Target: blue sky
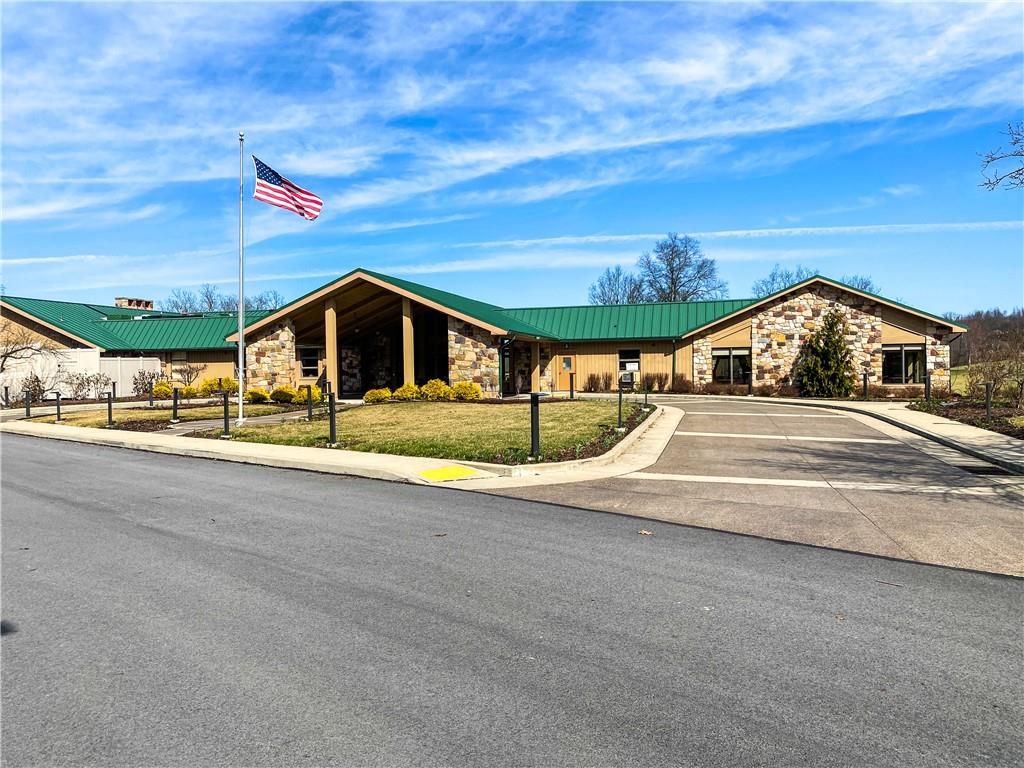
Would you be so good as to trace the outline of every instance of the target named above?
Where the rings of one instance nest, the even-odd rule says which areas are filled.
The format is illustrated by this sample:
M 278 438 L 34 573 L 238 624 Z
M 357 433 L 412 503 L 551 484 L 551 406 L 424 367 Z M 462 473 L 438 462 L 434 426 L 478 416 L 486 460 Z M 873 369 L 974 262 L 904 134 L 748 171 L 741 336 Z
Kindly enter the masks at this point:
M 3 5 L 3 282 L 9 294 L 108 302 L 117 294 L 161 298 L 175 288 L 214 282 L 230 292 L 237 267 L 237 130 L 246 130 L 246 149 L 326 200 L 316 223 L 246 199 L 248 292 L 275 288 L 291 299 L 360 264 L 507 306 L 585 303 L 587 287 L 607 265 L 630 265 L 668 231 L 695 234 L 737 298 L 776 263 L 811 266 L 826 275 L 869 274 L 888 295 L 935 312 L 1024 305 L 1024 193 L 980 189 L 979 153 L 1000 145 L 1007 121 L 1021 119 L 1024 102 L 1024 13 L 1020 4 L 451 4 L 58 4 Z M 246 163 L 246 197 L 252 198 L 252 170 Z

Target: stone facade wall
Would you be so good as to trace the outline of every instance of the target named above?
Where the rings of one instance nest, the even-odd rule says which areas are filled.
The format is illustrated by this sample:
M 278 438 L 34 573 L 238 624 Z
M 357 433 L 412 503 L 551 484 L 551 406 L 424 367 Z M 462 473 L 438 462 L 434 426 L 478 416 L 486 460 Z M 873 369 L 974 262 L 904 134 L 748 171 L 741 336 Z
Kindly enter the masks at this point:
M 279 386 L 295 386 L 297 381 L 296 362 L 296 339 L 294 327 L 290 319 L 273 326 L 254 340 L 246 343 L 246 387 L 251 388 L 258 387 L 270 390 Z
M 803 340 L 820 326 L 822 317 L 833 308 L 838 308 L 845 316 L 847 324 L 847 343 L 852 353 L 855 376 L 859 379 L 868 363 L 869 382 L 881 384 L 882 362 L 881 348 L 882 322 L 881 305 L 869 299 L 830 286 L 817 284 L 781 297 L 756 313 L 752 320 L 752 363 L 756 384 L 787 385 L 795 384 L 794 366 L 798 358 Z
M 500 389 L 500 361 L 498 345 L 491 333 L 448 315 L 448 355 L 449 383 L 453 385 L 461 381 L 472 381 L 478 383 L 486 396 L 496 396 Z
M 341 391 L 346 393 L 353 392 L 362 392 L 361 352 L 360 347 L 342 344 L 340 348 L 339 369 L 339 374 L 341 381 Z

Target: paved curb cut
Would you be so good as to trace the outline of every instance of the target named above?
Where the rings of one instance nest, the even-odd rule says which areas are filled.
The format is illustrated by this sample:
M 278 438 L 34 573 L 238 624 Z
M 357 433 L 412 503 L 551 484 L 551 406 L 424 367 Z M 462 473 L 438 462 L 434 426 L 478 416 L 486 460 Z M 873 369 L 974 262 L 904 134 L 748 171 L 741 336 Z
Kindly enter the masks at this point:
M 1024 475 L 1024 461 L 1016 461 L 998 456 L 991 453 L 974 448 L 957 441 L 920 428 L 906 422 L 873 411 L 862 409 L 852 406 L 825 404 L 787 400 L 785 404 L 806 407 L 844 411 L 866 416 L 879 420 L 957 451 L 981 460 L 1001 467 L 1017 475 Z

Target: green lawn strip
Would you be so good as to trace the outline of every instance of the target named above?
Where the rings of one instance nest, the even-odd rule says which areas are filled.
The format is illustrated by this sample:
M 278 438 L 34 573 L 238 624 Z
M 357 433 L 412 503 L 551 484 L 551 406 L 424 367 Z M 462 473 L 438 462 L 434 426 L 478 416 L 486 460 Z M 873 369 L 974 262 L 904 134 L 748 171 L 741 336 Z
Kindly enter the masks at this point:
M 527 462 L 530 446 L 530 416 L 528 403 L 494 404 L 412 402 L 358 407 L 339 413 L 337 417 L 337 434 L 340 448 L 370 452 L 512 464 Z M 543 461 L 556 461 L 602 454 L 623 436 L 614 430 L 617 422 L 617 404 L 612 401 L 542 402 L 540 410 L 541 446 Z M 252 425 L 231 430 L 233 438 L 240 441 L 321 447 L 327 446 L 329 426 L 324 418 L 310 422 L 301 421 L 269 426 Z M 635 404 L 622 406 L 631 428 L 642 420 L 644 413 Z
M 171 409 L 143 409 L 114 409 L 113 414 L 115 428 L 149 431 L 169 426 L 172 413 Z M 62 424 L 73 426 L 90 427 L 107 427 L 107 412 L 104 408 L 95 410 L 66 412 L 62 413 Z M 194 407 L 180 406 L 178 410 L 179 421 L 194 421 L 223 418 L 223 405 Z M 295 406 L 282 406 L 274 404 L 246 405 L 245 416 L 259 416 L 295 410 Z M 55 423 L 56 415 L 50 415 L 31 419 L 41 423 Z M 229 414 L 233 419 L 237 414 L 237 404 L 229 406 Z

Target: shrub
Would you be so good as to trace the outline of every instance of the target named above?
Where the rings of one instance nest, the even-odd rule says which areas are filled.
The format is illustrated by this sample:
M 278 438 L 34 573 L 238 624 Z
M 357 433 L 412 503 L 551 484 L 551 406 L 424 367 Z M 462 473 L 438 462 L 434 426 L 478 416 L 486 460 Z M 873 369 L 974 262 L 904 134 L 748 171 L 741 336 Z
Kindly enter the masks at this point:
M 431 401 L 451 401 L 454 395 L 451 387 L 446 383 L 438 379 L 432 379 L 421 387 L 421 393 L 424 399 Z
M 839 309 L 831 309 L 823 318 L 821 327 L 809 335 L 802 346 L 796 368 L 803 395 L 814 397 L 845 398 L 851 395 L 854 388 L 852 355 L 846 341 L 847 328 L 845 317 Z
M 393 394 L 394 399 L 401 401 L 409 401 L 418 399 L 422 396 L 419 387 L 412 383 L 406 383 L 394 391 Z
M 702 387 L 701 394 L 718 395 L 725 395 L 738 396 L 747 394 L 747 386 L 738 384 L 708 383 Z
M 659 392 L 665 392 L 667 385 L 669 377 L 667 373 L 662 373 L 655 374 L 655 381 Z
M 33 371 L 23 378 L 19 388 L 23 395 L 26 391 L 30 401 L 41 401 L 45 395 L 46 387 L 40 376 Z
M 874 384 L 869 384 L 868 391 L 868 397 L 874 399 L 880 399 L 892 397 L 893 393 L 890 388 L 882 385 Z M 864 388 L 860 387 L 858 392 L 862 397 Z
M 90 378 L 87 374 L 81 373 L 65 373 L 60 380 L 62 387 L 62 395 L 69 399 L 76 400 L 86 399 L 90 393 Z
M 159 373 L 155 371 L 140 370 L 133 375 L 132 385 L 134 394 L 141 397 L 148 396 L 150 386 L 155 384 L 159 377 Z
M 155 383 L 153 387 L 153 394 L 155 399 L 165 400 L 172 398 L 173 392 L 171 385 L 167 381 L 161 380 Z
M 779 397 L 793 398 L 799 396 L 800 394 L 799 388 L 791 384 L 785 384 L 778 387 L 777 393 Z
M 588 392 L 596 392 L 600 390 L 601 379 L 599 375 L 591 372 L 587 377 L 584 384 L 583 391 Z
M 238 390 L 238 381 L 231 377 L 224 377 L 220 378 L 208 378 L 203 380 L 199 387 L 199 394 L 205 397 L 209 397 L 220 391 L 225 391 L 229 394 L 237 394 Z
M 387 388 L 369 389 L 363 396 L 364 403 L 371 404 L 386 402 L 391 398 L 391 391 Z
M 452 388 L 452 392 L 454 399 L 461 401 L 473 401 L 480 400 L 482 396 L 482 391 L 480 385 L 471 381 L 459 381 Z
M 608 372 L 601 374 L 601 391 L 606 392 L 611 391 L 614 374 Z
M 689 394 L 693 392 L 694 388 L 691 380 L 683 374 L 676 374 L 672 380 L 671 390 L 675 393 Z
M 307 400 L 307 390 L 304 385 L 296 390 L 296 394 L 292 401 L 294 404 L 306 404 Z M 322 401 L 323 395 L 319 387 L 315 385 L 311 385 L 308 391 L 311 397 L 312 403 L 318 403 Z
M 197 388 L 187 385 L 179 388 L 179 399 L 195 399 L 199 394 Z
M 257 387 L 248 389 L 245 394 L 246 401 L 251 404 L 265 403 L 269 401 L 270 395 L 265 389 Z
M 641 383 L 642 391 L 649 392 L 653 390 L 656 379 L 655 378 L 655 374 L 651 373 L 644 373 L 641 378 Z
M 112 382 L 111 378 L 107 375 L 102 373 L 96 373 L 88 376 L 88 385 L 91 390 L 94 397 L 99 398 L 102 392 L 108 390 Z
M 774 396 L 777 392 L 776 386 L 771 384 L 759 384 L 754 387 L 754 394 L 760 397 L 769 397 Z
M 277 403 L 292 403 L 297 395 L 296 389 L 288 385 L 285 385 L 274 388 L 270 394 L 270 399 Z

